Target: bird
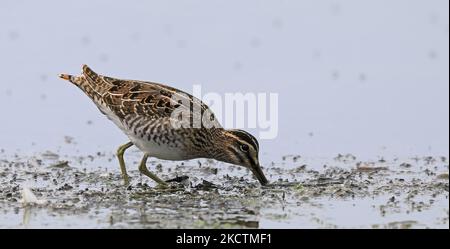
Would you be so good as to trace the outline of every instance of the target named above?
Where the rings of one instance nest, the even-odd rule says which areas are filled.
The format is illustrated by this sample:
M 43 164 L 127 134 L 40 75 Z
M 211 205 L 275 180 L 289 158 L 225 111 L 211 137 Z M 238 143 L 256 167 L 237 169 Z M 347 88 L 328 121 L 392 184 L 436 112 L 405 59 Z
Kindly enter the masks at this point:
M 167 182 L 148 170 L 146 164 L 149 156 L 163 160 L 181 161 L 199 158 L 206 158 L 244 167 L 250 170 L 262 186 L 267 185 L 268 181 L 259 162 L 259 144 L 257 139 L 248 132 L 238 129 L 226 129 L 221 126 L 210 108 L 197 98 L 185 92 L 164 84 L 145 81 L 120 79 L 98 74 L 86 65 L 82 65 L 82 71 L 80 75 L 60 74 L 59 77 L 70 82 L 84 92 L 93 102 L 101 112 L 126 134 L 129 140 L 118 148 L 116 153 L 125 185 L 128 185 L 130 181 L 123 156 L 126 150 L 134 145 L 144 154 L 139 164 L 140 173 L 152 179 L 161 187 L 168 187 Z M 202 122 L 198 122 L 200 117 Z

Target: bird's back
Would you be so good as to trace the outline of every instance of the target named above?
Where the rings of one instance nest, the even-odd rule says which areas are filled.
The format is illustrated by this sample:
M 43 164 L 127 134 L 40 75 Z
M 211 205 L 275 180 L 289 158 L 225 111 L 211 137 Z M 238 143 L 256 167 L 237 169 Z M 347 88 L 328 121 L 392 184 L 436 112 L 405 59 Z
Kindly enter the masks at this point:
M 144 116 L 151 119 L 159 119 L 172 118 L 173 111 L 179 107 L 183 107 L 188 111 L 192 111 L 199 110 L 201 115 L 208 111 L 211 115 L 209 120 L 214 122 L 215 118 L 213 112 L 201 101 L 188 93 L 166 85 L 158 83 L 134 80 L 124 80 L 101 75 L 96 73 L 86 65 L 83 65 L 81 76 L 71 76 L 67 75 L 66 78 L 79 87 L 86 95 L 90 97 L 103 113 L 109 116 L 112 114 L 122 120 L 131 115 L 135 115 Z M 216 121 L 213 127 L 221 128 L 220 124 Z M 191 113 L 190 122 L 195 114 Z
M 81 76 L 61 75 L 61 77 L 70 81 L 78 87 L 88 96 L 92 99 L 102 113 L 115 123 L 141 150 L 158 150 L 164 145 L 169 145 L 175 148 L 197 148 L 201 151 L 210 145 L 208 137 L 213 136 L 216 131 L 223 129 L 214 116 L 209 107 L 193 96 L 180 90 L 158 83 L 133 80 L 123 80 L 97 74 L 84 64 Z M 185 110 L 184 116 L 172 116 L 176 110 Z M 209 123 L 207 129 L 202 119 L 206 116 Z M 169 158 L 174 155 L 160 155 L 159 158 Z M 190 156 L 195 156 L 194 151 L 190 151 Z M 166 153 L 168 147 L 160 151 Z M 174 125 L 179 127 L 174 129 Z

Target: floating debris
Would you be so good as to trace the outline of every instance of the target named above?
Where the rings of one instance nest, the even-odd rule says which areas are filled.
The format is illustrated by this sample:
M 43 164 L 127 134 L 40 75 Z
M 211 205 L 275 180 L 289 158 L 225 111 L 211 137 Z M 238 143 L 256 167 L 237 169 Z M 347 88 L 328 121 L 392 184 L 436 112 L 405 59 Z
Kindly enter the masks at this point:
M 70 167 L 69 164 L 69 162 L 67 161 L 60 161 L 55 164 L 49 166 L 49 168 L 65 168 Z
M 195 189 L 208 190 L 215 188 L 217 188 L 217 186 L 211 182 L 204 180 L 203 179 L 202 183 L 199 184 L 194 187 Z
M 178 176 L 172 179 L 166 180 L 167 184 L 168 183 L 174 182 L 181 183 L 189 179 L 189 176 Z
M 437 175 L 436 179 L 437 178 L 439 180 L 449 180 L 449 173 L 444 173 Z
M 74 138 L 70 136 L 64 136 L 64 140 L 66 144 L 73 144 L 74 142 Z
M 364 163 L 359 162 L 356 166 L 356 170 L 360 172 L 371 172 L 375 171 L 388 170 L 388 167 L 384 166 L 375 166 L 375 164 L 373 163 Z
M 51 160 L 57 160 L 59 159 L 59 155 L 55 153 L 50 151 L 47 151 L 45 152 L 40 155 L 44 158 L 42 159 Z
M 402 163 L 401 165 L 400 163 L 400 167 L 406 168 L 410 168 L 413 166 L 409 163 Z
M 19 202 L 24 204 L 25 205 L 31 205 L 35 204 L 38 205 L 42 205 L 47 203 L 47 201 L 42 199 L 38 199 L 31 190 L 31 189 L 25 186 L 24 185 L 21 192 L 22 198 Z

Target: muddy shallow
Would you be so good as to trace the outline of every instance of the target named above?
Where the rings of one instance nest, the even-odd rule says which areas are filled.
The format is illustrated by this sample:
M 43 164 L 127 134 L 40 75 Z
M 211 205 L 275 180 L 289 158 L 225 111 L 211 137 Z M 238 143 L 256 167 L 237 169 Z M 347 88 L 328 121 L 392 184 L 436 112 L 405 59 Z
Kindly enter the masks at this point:
M 86 156 L 67 156 L 47 151 L 33 156 L 8 155 L 0 152 L 0 228 L 7 228 L 449 228 L 449 168 L 447 158 L 423 157 L 404 159 L 382 159 L 371 162 L 362 162 L 350 154 L 339 155 L 334 158 L 306 158 L 298 156 L 286 156 L 263 169 L 273 184 L 262 188 L 247 170 L 208 160 L 177 162 L 148 161 L 149 169 L 165 179 L 190 177 L 179 182 L 173 182 L 170 189 L 163 190 L 156 188 L 154 183 L 136 170 L 140 152 L 130 150 L 126 157 L 127 166 L 132 179 L 130 186 L 123 186 L 116 159 L 113 154 L 100 153 Z M 29 188 L 43 204 L 23 204 L 22 199 L 23 188 Z

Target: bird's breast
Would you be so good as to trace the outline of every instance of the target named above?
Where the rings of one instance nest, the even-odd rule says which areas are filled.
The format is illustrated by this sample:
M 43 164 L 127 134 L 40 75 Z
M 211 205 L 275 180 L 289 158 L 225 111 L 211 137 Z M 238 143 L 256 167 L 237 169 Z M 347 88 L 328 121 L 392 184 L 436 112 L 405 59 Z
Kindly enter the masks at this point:
M 184 146 L 182 142 L 178 141 L 174 141 L 174 139 L 165 139 L 160 136 L 150 136 L 150 139 L 146 138 L 142 138 L 133 134 L 129 136 L 130 140 L 142 151 L 150 156 L 165 160 L 187 160 L 192 159 L 196 157 L 193 153 L 191 153 L 188 147 Z

